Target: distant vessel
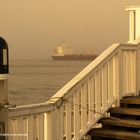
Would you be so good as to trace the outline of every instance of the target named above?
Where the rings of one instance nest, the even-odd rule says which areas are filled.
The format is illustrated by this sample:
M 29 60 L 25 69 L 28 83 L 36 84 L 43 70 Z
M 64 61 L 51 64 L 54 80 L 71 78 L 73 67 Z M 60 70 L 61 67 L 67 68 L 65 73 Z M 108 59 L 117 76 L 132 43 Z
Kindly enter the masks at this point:
M 56 49 L 55 49 L 53 54 L 52 56 L 53 60 L 94 60 L 97 56 L 92 50 L 88 51 L 90 50 L 85 50 L 84 53 L 80 54 L 74 54 L 72 51 L 71 47 L 69 47 L 69 45 L 65 43 L 60 44 Z

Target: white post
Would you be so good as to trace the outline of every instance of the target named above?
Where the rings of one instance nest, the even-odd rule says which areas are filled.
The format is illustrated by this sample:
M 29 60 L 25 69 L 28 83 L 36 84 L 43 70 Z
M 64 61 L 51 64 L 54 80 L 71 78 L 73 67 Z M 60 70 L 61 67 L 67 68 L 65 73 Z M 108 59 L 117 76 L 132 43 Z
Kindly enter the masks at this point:
M 44 140 L 57 140 L 57 119 L 58 121 L 57 114 L 57 110 L 55 110 L 53 111 L 44 113 Z M 61 127 L 58 129 L 63 129 Z
M 135 19 L 136 21 L 135 16 L 135 11 L 134 10 L 130 10 L 129 13 L 129 43 L 131 43 L 135 40 L 136 34 L 135 27 L 136 29 L 135 21 L 136 23 Z

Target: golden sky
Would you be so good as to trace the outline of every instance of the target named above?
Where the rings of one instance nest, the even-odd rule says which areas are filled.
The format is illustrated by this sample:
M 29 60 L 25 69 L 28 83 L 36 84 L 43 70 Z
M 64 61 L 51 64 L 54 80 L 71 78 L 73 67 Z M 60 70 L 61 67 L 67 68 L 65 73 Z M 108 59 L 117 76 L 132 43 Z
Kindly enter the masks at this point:
M 125 6 L 132 5 L 140 5 L 140 0 L 0 0 L 0 35 L 5 38 L 8 42 L 10 50 L 10 59 L 49 59 L 51 54 L 56 46 L 63 41 L 67 43 L 78 52 L 83 49 L 88 48 L 86 49 L 92 48 L 95 52 L 100 53 L 110 45 L 114 42 L 118 42 L 125 43 L 128 39 L 128 14 L 125 10 Z

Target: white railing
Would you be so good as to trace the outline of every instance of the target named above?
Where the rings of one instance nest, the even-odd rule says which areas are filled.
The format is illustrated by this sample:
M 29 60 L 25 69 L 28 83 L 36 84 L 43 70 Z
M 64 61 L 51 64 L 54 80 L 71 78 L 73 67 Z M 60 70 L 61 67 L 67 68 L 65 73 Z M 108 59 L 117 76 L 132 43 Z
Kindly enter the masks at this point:
M 125 96 L 132 95 L 136 95 L 136 90 L 138 90 L 136 86 L 136 71 L 137 67 L 136 62 L 137 49 L 140 48 L 138 44 L 114 44 L 105 51 L 91 63 L 76 76 L 45 103 L 32 105 L 20 106 L 15 108 L 11 108 L 9 112 L 9 133 L 16 134 L 28 134 L 19 138 L 19 136 L 9 137 L 12 140 L 81 140 L 86 134 L 96 123 L 112 105 L 119 105 L 119 99 Z

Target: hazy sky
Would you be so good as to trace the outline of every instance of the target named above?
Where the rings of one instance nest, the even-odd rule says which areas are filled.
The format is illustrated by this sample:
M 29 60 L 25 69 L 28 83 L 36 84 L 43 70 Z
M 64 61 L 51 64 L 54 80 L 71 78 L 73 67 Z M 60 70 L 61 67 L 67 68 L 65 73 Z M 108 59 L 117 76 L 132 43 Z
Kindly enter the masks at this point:
M 85 48 L 91 48 L 95 50 L 95 52 L 100 53 L 106 48 L 114 42 L 120 42 L 125 43 L 128 39 L 128 14 L 125 10 L 125 6 L 132 5 L 140 5 L 140 0 L 0 0 L 0 36 L 4 37 L 8 42 L 10 50 L 10 59 L 49 59 L 51 54 L 56 46 L 64 41 L 77 51 L 79 51 Z

